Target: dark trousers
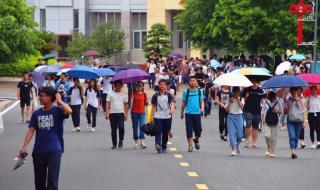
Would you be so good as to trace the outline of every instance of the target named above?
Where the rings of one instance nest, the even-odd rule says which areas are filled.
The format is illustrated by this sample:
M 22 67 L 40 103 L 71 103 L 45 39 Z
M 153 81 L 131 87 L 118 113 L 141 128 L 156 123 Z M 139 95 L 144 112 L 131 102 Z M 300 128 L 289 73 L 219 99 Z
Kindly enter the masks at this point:
M 86 111 L 86 115 L 88 124 L 91 124 L 91 114 L 92 116 L 92 127 L 95 128 L 96 126 L 96 120 L 97 112 L 97 108 L 92 106 L 89 104 Z
M 201 119 L 201 114 L 185 114 L 185 118 L 186 132 L 187 139 L 193 138 L 193 131 L 195 134 L 195 138 L 197 139 L 201 137 L 202 130 Z
M 58 190 L 58 185 L 60 168 L 62 153 L 60 152 L 48 152 L 50 153 L 38 154 L 33 154 L 33 160 L 35 179 L 35 190 Z
M 124 135 L 125 131 L 124 126 L 124 114 L 122 113 L 111 113 L 110 112 L 109 117 L 111 128 L 111 134 L 113 146 L 117 146 L 117 130 L 119 130 L 119 141 L 123 141 L 124 139 Z
M 149 88 L 152 89 L 154 88 L 155 78 L 155 73 L 149 73 L 150 76 L 148 80 Z
M 223 135 L 224 132 L 224 136 L 227 136 L 228 134 L 227 124 L 227 120 L 228 112 L 225 112 L 227 111 L 223 108 L 219 108 L 219 129 L 220 135 Z
M 310 134 L 311 142 L 313 143 L 315 139 L 314 137 L 314 133 L 316 130 L 317 140 L 319 143 L 320 141 L 320 114 L 319 112 L 317 113 L 309 113 L 308 116 L 308 120 L 310 128 Z
M 80 115 L 81 105 L 70 105 L 70 106 L 72 110 L 72 115 L 71 113 L 72 119 L 72 120 L 74 127 L 79 127 L 80 125 Z
M 204 112 L 204 116 L 210 115 L 211 113 L 211 100 L 210 102 L 208 97 L 205 97 L 204 101 L 205 107 Z
M 106 93 L 102 93 L 101 96 L 101 104 L 103 108 L 104 112 L 106 112 L 106 102 L 107 94 Z
M 162 132 L 155 136 L 155 144 L 161 146 L 163 150 L 167 149 L 168 136 L 171 129 L 172 119 L 173 118 L 165 119 L 156 119 L 155 117 L 154 122 L 154 123 L 158 128 L 159 126 L 159 131 L 161 131 Z

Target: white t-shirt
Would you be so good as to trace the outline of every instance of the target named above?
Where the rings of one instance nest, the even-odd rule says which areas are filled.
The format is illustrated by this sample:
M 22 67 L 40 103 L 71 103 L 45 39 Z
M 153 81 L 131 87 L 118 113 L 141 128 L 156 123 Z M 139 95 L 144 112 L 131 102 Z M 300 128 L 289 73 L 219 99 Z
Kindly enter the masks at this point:
M 88 104 L 96 108 L 98 108 L 99 104 L 98 103 L 99 92 L 96 90 L 87 88 L 85 92 L 85 96 L 87 97 Z
M 103 93 L 108 94 L 112 91 L 112 86 L 110 82 L 111 80 L 111 78 L 106 78 L 108 79 L 105 78 L 101 81 L 103 81 L 102 87 L 103 91 Z
M 81 105 L 82 103 L 80 92 L 80 89 L 77 88 L 73 88 L 71 92 L 70 101 L 70 105 Z
M 160 73 L 156 73 L 155 76 L 155 85 L 159 85 L 159 81 L 161 80 L 162 76 Z
M 309 99 L 310 103 L 309 101 L 310 110 L 309 108 L 309 113 L 316 113 L 320 112 L 320 96 L 310 96 Z
M 149 64 L 149 73 L 155 73 L 156 66 L 157 65 L 153 63 L 154 64 L 150 63 L 152 64 Z
M 205 74 L 209 73 L 206 71 L 208 71 L 208 67 L 205 65 L 203 65 L 202 70 L 203 68 L 203 73 Z
M 124 93 L 112 91 L 108 94 L 106 101 L 109 102 L 110 102 L 110 113 L 124 113 L 124 104 L 125 102 L 128 103 L 128 95 Z
M 169 75 L 164 76 L 163 74 L 161 77 L 161 79 L 168 80 L 169 80 L 170 76 L 169 78 Z
M 242 108 L 240 108 L 237 101 L 233 100 L 233 104 L 232 102 L 231 105 L 229 112 L 231 114 L 241 114 L 243 113 Z M 242 97 L 241 102 L 244 106 L 244 102 L 245 103 L 243 98 Z

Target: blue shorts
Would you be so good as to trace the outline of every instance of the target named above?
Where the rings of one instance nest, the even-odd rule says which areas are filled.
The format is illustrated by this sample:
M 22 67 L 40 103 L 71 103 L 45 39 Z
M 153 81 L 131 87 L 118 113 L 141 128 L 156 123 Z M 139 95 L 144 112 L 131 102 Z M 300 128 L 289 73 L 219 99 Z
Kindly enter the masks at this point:
M 202 128 L 201 121 L 201 115 L 199 114 L 185 114 L 185 120 L 186 130 L 186 134 L 188 139 L 193 138 L 193 132 L 195 133 L 195 137 L 201 137 Z

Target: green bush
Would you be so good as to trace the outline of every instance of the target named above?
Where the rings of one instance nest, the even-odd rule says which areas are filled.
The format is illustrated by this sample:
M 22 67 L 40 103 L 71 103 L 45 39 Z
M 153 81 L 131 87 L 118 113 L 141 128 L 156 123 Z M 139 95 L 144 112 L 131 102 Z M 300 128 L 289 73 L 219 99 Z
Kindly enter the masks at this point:
M 39 56 L 35 55 L 34 56 L 30 56 L 20 60 L 14 63 L 12 63 L 0 64 L 0 77 L 20 77 L 25 72 L 29 72 L 34 70 L 34 67 L 37 62 Z

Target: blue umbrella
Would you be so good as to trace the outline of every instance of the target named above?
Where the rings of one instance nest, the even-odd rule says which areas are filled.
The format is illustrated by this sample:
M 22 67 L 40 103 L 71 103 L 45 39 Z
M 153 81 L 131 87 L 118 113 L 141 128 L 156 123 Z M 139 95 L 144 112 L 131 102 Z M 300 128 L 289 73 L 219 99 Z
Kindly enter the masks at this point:
M 108 68 L 98 68 L 100 69 L 96 69 L 95 71 L 97 75 L 103 77 L 110 76 L 114 76 L 116 73 L 110 69 Z
M 213 59 L 210 61 L 210 66 L 215 69 L 218 69 L 216 68 L 221 67 L 220 61 L 219 63 L 217 60 Z
M 44 56 L 43 57 L 44 61 L 45 60 L 53 58 L 57 57 L 56 56 L 55 54 L 48 54 Z
M 48 65 L 44 67 L 39 70 L 38 72 L 45 73 L 56 73 L 60 71 L 59 68 L 55 67 L 57 66 L 50 65 Z
M 276 76 L 272 78 L 265 82 L 262 86 L 262 88 L 266 89 L 277 88 L 297 87 L 305 87 L 309 85 L 307 82 L 300 78 L 296 76 L 290 75 L 282 75 L 280 76 Z
M 290 56 L 289 60 L 304 60 L 307 58 L 302 54 L 295 54 L 291 56 Z
M 81 79 L 96 79 L 98 76 L 94 71 L 92 68 L 85 66 L 77 66 L 73 68 L 68 71 L 67 74 L 68 76 L 75 77 Z

